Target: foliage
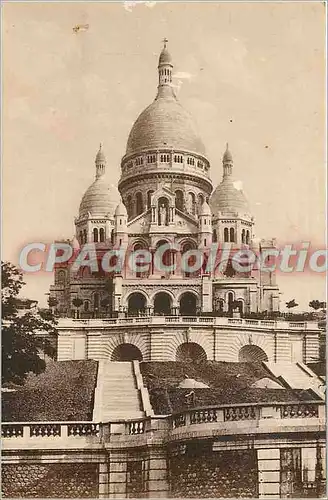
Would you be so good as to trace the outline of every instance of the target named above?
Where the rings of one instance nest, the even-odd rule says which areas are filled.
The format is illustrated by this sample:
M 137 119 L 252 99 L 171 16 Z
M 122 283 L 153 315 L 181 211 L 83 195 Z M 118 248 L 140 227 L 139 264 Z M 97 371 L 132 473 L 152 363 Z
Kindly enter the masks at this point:
M 81 298 L 77 297 L 72 300 L 73 305 L 77 308 L 80 308 L 82 306 L 83 302 L 83 300 Z
M 26 377 L 29 372 L 40 373 L 45 370 L 45 361 L 38 355 L 43 352 L 52 358 L 55 351 L 50 339 L 52 335 L 56 334 L 55 327 L 56 323 L 50 310 L 41 310 L 29 311 L 22 315 L 19 315 L 17 306 L 19 293 L 24 284 L 22 273 L 13 265 L 8 262 L 1 262 L 2 286 L 2 318 L 3 322 L 2 327 L 2 383 L 6 383 L 11 382 L 19 385 L 24 383 Z
M 293 308 L 298 306 L 298 303 L 296 303 L 295 299 L 293 299 L 287 302 L 286 303 L 286 307 L 289 309 Z
M 325 309 L 326 307 L 326 302 L 322 301 L 320 301 L 316 299 L 309 302 L 309 307 L 310 307 L 317 311 L 317 310 L 321 309 Z
M 29 374 L 24 386 L 13 392 L 4 392 L 2 396 L 2 421 L 85 421 L 92 420 L 92 416 L 94 401 L 94 391 L 96 386 L 98 363 L 93 360 L 72 360 L 56 362 L 49 361 L 45 371 L 39 375 Z

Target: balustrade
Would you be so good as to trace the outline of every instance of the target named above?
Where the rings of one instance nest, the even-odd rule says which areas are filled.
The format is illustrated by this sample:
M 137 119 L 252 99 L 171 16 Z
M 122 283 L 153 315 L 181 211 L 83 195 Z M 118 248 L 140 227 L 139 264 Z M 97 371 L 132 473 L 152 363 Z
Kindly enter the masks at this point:
M 217 410 L 215 409 L 208 409 L 204 410 L 199 410 L 195 411 L 190 414 L 190 423 L 192 424 L 207 423 L 217 422 L 218 419 L 217 414 Z
M 138 421 L 129 422 L 129 433 L 130 435 L 134 435 L 143 434 L 145 431 L 145 425 L 144 421 L 140 421 L 142 420 Z
M 78 423 L 76 424 L 68 424 L 68 436 L 98 436 L 99 432 L 99 424 L 85 423 Z
M 294 405 L 281 406 L 281 418 L 318 418 L 319 414 L 319 410 L 318 405 L 298 404 Z
M 237 407 L 229 407 L 224 409 L 224 420 L 227 421 L 253 420 L 259 419 L 259 409 L 258 407 L 250 406 L 244 406 L 240 407 L 236 406 Z
M 31 424 L 30 427 L 30 437 L 56 437 L 61 435 L 61 425 L 59 424 L 55 424 L 49 423 L 51 424 Z
M 23 425 L 19 424 L 2 424 L 1 429 L 1 433 L 3 438 L 22 437 L 23 435 Z

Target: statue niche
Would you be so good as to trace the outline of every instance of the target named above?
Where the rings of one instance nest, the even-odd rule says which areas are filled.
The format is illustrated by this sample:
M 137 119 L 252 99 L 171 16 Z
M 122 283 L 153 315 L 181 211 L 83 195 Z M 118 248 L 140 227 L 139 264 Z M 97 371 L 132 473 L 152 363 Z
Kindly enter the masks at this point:
M 168 225 L 168 202 L 167 198 L 161 197 L 158 202 L 158 224 L 162 226 L 164 226 Z

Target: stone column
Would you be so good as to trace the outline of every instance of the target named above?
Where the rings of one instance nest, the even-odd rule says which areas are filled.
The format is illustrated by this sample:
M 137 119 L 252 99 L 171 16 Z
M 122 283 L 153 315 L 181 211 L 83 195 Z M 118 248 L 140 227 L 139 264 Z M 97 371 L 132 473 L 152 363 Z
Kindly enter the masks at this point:
M 108 498 L 114 499 L 119 498 L 121 499 L 126 497 L 127 470 L 127 459 L 126 454 L 116 453 L 111 453 L 110 458 L 109 477 Z
M 168 498 L 169 486 L 167 476 L 167 464 L 166 457 L 165 448 L 159 448 L 157 449 L 150 449 L 150 452 L 148 462 L 148 471 L 147 498 Z
M 99 498 L 101 499 L 108 498 L 109 475 L 109 469 L 108 462 L 104 462 L 106 463 L 100 463 L 99 466 Z
M 261 449 L 257 450 L 258 472 L 258 482 L 259 498 L 265 498 L 269 499 L 276 498 L 280 498 L 280 452 L 279 448 L 268 449 Z

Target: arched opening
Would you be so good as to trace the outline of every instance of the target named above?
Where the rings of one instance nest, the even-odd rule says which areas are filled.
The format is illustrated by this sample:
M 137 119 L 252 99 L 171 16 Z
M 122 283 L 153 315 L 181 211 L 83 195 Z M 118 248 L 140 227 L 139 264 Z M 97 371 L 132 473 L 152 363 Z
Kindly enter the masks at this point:
M 183 255 L 189 251 L 193 249 L 194 249 L 194 245 L 192 243 L 188 242 L 186 242 L 183 246 L 182 248 L 181 255 Z M 188 266 L 190 266 L 190 267 L 195 264 L 195 257 L 190 257 L 188 260 Z M 190 277 L 192 273 L 186 270 L 183 270 L 183 273 L 184 277 Z
M 235 242 L 235 232 L 234 228 L 230 228 L 230 242 Z
M 167 293 L 163 292 L 159 292 L 155 297 L 154 302 L 154 314 L 157 315 L 170 315 L 171 313 L 171 298 Z
M 197 312 L 197 301 L 196 297 L 193 293 L 187 292 L 181 296 L 180 301 L 180 314 L 184 316 L 195 316 Z
M 238 359 L 239 362 L 258 363 L 265 361 L 263 362 L 268 362 L 268 357 L 263 349 L 255 345 L 245 345 L 239 350 Z
M 241 235 L 242 243 L 245 243 L 245 229 L 243 229 Z
M 140 350 L 134 345 L 129 343 L 125 343 L 119 345 L 114 349 L 111 357 L 111 361 L 116 361 L 124 362 L 131 361 L 135 360 L 142 361 L 142 354 Z
M 143 203 L 142 194 L 143 193 L 140 192 L 136 193 L 136 215 L 140 215 L 143 211 Z
M 83 234 L 84 243 L 88 242 L 87 241 L 87 233 L 86 229 L 84 229 Z
M 127 198 L 126 205 L 129 218 L 130 217 L 132 217 L 133 208 L 132 205 L 132 197 L 130 194 Z
M 89 310 L 89 301 L 85 301 L 84 304 L 84 312 L 88 312 Z
M 79 236 L 80 242 L 82 245 L 83 241 L 83 231 L 80 231 Z
M 99 293 L 94 293 L 93 299 L 94 315 L 96 317 L 97 317 L 99 309 L 100 302 L 100 298 Z
M 139 278 L 143 277 L 145 276 L 145 272 L 142 272 L 139 270 L 140 268 L 138 261 L 135 262 L 136 270 L 136 277 Z M 134 252 L 138 251 L 139 250 L 146 250 L 145 247 L 146 246 L 141 243 L 137 243 L 134 247 Z M 141 265 L 144 266 L 144 264 Z
M 156 250 L 165 245 L 167 248 L 162 255 L 161 263 L 160 261 L 159 263 L 160 267 L 159 272 L 160 270 L 164 274 L 168 272 L 165 268 L 165 266 L 170 266 L 171 264 L 171 249 L 167 247 L 169 245 L 167 241 L 163 240 L 162 240 L 158 242 L 156 246 Z
M 160 197 L 158 201 L 158 221 L 159 225 L 164 226 L 168 225 L 169 202 L 167 198 L 163 197 Z
M 131 316 L 138 316 L 142 314 L 145 314 L 146 310 L 146 298 L 142 293 L 136 292 L 130 295 L 128 299 L 128 315 Z
M 203 194 L 200 193 L 198 196 L 198 204 L 200 208 L 202 206 L 204 202 L 204 198 Z
M 244 308 L 244 304 L 242 300 L 236 300 L 234 306 L 235 304 L 235 310 L 236 308 L 239 312 L 241 317 L 242 315 L 243 317 Z
M 233 292 L 229 292 L 228 295 L 228 310 L 229 314 L 232 314 L 234 305 L 234 294 Z
M 184 205 L 184 196 L 182 191 L 181 190 L 177 190 L 175 193 L 175 205 L 178 210 L 183 211 Z
M 99 229 L 95 228 L 93 230 L 93 238 L 94 242 L 98 242 L 98 230 Z
M 199 362 L 203 362 L 207 360 L 206 352 L 199 344 L 192 342 L 187 342 L 182 344 L 177 348 L 176 355 L 176 361 L 183 362 L 188 362 L 192 363 Z
M 212 239 L 213 237 L 213 242 L 217 242 L 217 233 L 216 229 L 213 229 L 213 234 Z
M 229 242 L 229 230 L 228 228 L 224 228 L 224 242 Z
M 248 229 L 246 232 L 246 244 L 249 244 L 250 240 L 250 233 Z
M 196 198 L 194 193 L 190 192 L 188 195 L 188 212 L 193 215 L 195 215 L 196 211 Z
M 151 190 L 147 192 L 147 208 L 149 209 L 151 206 L 151 197 L 154 192 L 155 191 Z
M 105 240 L 105 232 L 104 228 L 100 228 L 99 232 L 99 236 L 100 242 L 104 242 Z

